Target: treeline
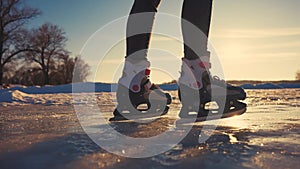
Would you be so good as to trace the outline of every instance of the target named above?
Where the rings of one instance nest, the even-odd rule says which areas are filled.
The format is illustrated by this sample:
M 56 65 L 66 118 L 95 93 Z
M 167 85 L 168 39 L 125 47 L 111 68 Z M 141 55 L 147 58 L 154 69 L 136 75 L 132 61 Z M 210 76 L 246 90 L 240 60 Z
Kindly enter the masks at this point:
M 30 20 L 40 15 L 41 14 L 39 10 L 24 5 L 22 0 L 0 0 L 0 87 L 4 84 L 42 85 L 52 84 L 50 85 L 64 84 L 74 82 L 80 82 L 85 81 L 89 73 L 90 66 L 82 60 L 79 56 L 75 57 L 71 57 L 71 53 L 65 48 L 67 40 L 66 34 L 62 28 L 56 25 L 49 23 L 45 23 L 38 28 L 26 29 L 25 26 Z
M 85 81 L 89 73 L 89 65 L 84 62 L 80 57 L 74 57 L 76 58 L 66 56 L 65 58 L 58 59 L 50 65 L 49 70 L 50 70 L 49 75 L 45 76 L 41 68 L 38 64 L 28 63 L 30 64 L 22 63 L 15 63 L 13 62 L 8 64 L 4 68 L 4 72 L 3 80 L 4 84 L 20 84 L 28 86 L 37 85 L 43 85 L 47 84 L 54 85 L 66 84 L 74 82 L 81 82 Z M 14 67 L 19 64 L 18 68 Z M 46 80 L 45 77 L 49 77 Z
M 299 69 L 296 73 L 296 77 L 295 78 L 296 80 L 300 80 L 300 71 Z

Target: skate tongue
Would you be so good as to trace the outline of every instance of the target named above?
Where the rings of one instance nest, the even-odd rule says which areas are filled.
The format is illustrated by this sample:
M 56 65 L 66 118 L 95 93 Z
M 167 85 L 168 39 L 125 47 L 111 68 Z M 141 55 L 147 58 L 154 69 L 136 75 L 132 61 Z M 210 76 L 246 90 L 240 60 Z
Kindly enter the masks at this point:
M 146 77 L 150 75 L 150 69 L 147 68 L 150 66 L 150 62 L 146 60 L 143 60 L 136 63 L 131 63 L 129 59 L 126 59 L 124 66 L 123 73 L 122 77 L 119 79 L 118 84 L 122 84 L 124 86 L 134 92 L 140 92 L 140 91 L 142 87 L 141 84 L 146 75 Z

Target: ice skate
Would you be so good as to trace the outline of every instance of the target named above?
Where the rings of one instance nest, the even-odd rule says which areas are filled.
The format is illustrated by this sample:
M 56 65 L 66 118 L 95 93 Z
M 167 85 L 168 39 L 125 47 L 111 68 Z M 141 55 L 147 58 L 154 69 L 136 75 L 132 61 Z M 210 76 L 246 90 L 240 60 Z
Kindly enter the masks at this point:
M 210 119 L 230 117 L 236 115 L 243 114 L 246 110 L 246 104 L 239 101 L 240 100 L 244 100 L 246 97 L 246 93 L 242 88 L 233 86 L 229 84 L 225 83 L 225 81 L 221 80 L 217 77 L 212 77 L 209 72 L 210 67 L 209 57 L 203 57 L 193 60 L 183 59 L 181 75 L 179 79 L 179 97 L 182 103 L 182 107 L 179 116 L 182 118 L 196 118 L 196 121 L 208 120 Z
M 163 115 L 167 113 L 169 108 L 167 105 L 171 103 L 171 97 L 168 93 L 164 93 L 157 85 L 151 83 L 149 79 L 150 71 L 149 67 L 150 63 L 147 61 L 141 61 L 137 63 L 133 64 L 126 60 L 125 64 L 122 77 L 119 79 L 117 93 L 117 98 L 118 104 L 116 108 L 113 113 L 114 117 L 109 120 L 112 121 L 116 121 L 134 119 L 154 117 Z

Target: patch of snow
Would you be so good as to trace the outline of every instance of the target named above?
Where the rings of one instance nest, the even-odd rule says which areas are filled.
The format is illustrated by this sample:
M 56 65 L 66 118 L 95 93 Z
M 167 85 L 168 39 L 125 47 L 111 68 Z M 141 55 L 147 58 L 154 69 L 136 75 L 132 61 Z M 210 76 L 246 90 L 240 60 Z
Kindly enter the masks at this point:
M 99 83 L 95 83 L 90 82 L 86 83 L 78 83 L 62 85 L 54 86 L 32 86 L 28 87 L 24 86 L 16 85 L 10 88 L 0 90 L 0 103 L 14 103 L 35 104 L 58 105 L 83 104 L 85 104 L 91 101 L 96 103 L 96 100 L 103 99 L 103 96 L 99 93 L 108 92 L 115 92 L 117 88 L 117 84 Z M 259 84 L 255 85 L 251 84 L 244 84 L 240 86 L 246 89 L 272 89 L 295 88 L 300 88 L 300 84 L 277 84 L 268 83 L 264 84 Z M 165 84 L 163 85 L 158 85 L 164 90 L 169 91 L 173 91 L 178 89 L 178 84 Z M 81 96 L 79 100 L 73 100 L 72 95 Z M 90 94 L 96 93 L 97 99 L 87 95 L 92 95 Z

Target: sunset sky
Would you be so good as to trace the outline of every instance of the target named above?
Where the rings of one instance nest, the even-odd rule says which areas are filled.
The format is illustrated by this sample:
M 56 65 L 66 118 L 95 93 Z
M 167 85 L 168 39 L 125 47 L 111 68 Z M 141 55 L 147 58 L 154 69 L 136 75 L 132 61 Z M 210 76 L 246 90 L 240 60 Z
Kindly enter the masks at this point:
M 300 69 L 300 0 L 214 0 L 213 16 L 210 35 L 210 41 L 219 59 L 223 69 L 226 80 L 290 80 L 295 78 L 296 71 Z M 89 78 L 89 81 L 94 81 L 111 82 L 115 81 L 120 74 L 120 67 L 118 67 L 123 60 L 125 53 L 125 46 L 124 41 L 120 41 L 110 50 L 105 48 L 106 39 L 100 39 L 87 41 L 95 32 L 115 20 L 128 14 L 134 0 L 26 0 L 27 5 L 38 8 L 44 13 L 30 23 L 29 27 L 36 27 L 45 22 L 49 22 L 61 26 L 65 31 L 69 40 L 67 44 L 67 49 L 71 51 L 73 55 L 80 54 L 83 50 L 83 58 L 92 66 L 92 74 Z M 149 58 L 154 68 L 151 79 L 157 83 L 169 81 L 178 78 L 180 68 L 182 53 L 182 43 L 171 38 L 156 35 L 152 37 L 151 48 L 156 50 L 150 50 Z M 183 0 L 162 0 L 159 10 L 160 13 L 165 13 L 170 14 L 175 17 L 179 17 L 181 12 L 181 7 Z M 166 28 L 166 21 L 157 19 L 155 26 L 156 30 L 164 30 L 168 29 L 175 32 L 180 32 L 180 24 L 178 23 Z M 117 29 L 111 29 L 111 34 L 106 34 L 106 38 L 116 36 L 116 31 L 125 29 L 125 24 Z M 108 52 L 103 61 L 99 55 L 104 50 Z M 219 66 L 219 64 L 213 62 L 213 66 Z M 83 49 L 84 43 L 88 47 Z

